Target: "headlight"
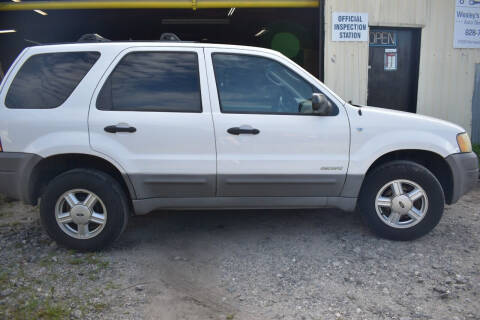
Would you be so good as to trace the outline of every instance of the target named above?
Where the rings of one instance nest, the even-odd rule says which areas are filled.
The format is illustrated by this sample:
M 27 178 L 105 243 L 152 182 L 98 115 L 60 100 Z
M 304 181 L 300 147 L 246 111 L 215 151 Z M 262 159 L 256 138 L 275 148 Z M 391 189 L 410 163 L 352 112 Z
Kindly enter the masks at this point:
M 472 152 L 472 146 L 468 133 L 465 132 L 457 135 L 457 142 L 461 152 L 464 153 Z

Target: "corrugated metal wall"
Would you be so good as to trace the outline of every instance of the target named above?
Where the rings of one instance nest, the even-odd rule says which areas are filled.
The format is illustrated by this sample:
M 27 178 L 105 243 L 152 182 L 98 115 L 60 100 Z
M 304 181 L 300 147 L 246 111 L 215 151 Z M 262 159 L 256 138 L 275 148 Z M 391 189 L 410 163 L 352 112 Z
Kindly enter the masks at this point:
M 429 115 L 457 123 L 471 132 L 472 120 L 472 104 L 475 70 L 475 64 L 480 62 L 480 49 L 453 49 L 453 44 L 455 0 L 325 0 L 325 84 L 347 100 L 351 100 L 355 103 L 366 104 L 368 87 L 368 58 L 369 50 L 367 42 L 331 42 L 331 19 L 333 11 L 353 12 L 369 12 L 369 26 L 410 27 L 422 28 L 419 82 L 417 106 L 417 113 Z

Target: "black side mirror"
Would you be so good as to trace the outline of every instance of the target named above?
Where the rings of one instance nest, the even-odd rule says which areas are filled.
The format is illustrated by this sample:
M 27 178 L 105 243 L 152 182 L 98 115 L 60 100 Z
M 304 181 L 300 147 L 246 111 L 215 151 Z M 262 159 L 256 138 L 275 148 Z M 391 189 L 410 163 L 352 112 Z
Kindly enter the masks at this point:
M 328 100 L 323 94 L 319 93 L 314 93 L 312 96 L 312 105 L 313 113 L 315 113 L 320 115 L 327 116 L 331 114 L 332 110 L 333 109 L 331 104 Z

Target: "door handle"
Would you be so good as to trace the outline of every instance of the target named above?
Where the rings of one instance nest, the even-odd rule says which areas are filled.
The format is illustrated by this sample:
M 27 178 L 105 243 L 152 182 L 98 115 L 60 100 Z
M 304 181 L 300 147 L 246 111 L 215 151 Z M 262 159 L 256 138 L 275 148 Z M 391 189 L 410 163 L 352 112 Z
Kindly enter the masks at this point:
M 136 128 L 134 127 L 125 127 L 113 125 L 112 125 L 104 128 L 105 131 L 109 133 L 114 133 L 121 132 L 132 133 L 136 132 Z
M 256 135 L 260 133 L 260 130 L 252 128 L 248 128 L 232 127 L 227 130 L 228 133 L 234 135 L 247 134 L 251 134 Z

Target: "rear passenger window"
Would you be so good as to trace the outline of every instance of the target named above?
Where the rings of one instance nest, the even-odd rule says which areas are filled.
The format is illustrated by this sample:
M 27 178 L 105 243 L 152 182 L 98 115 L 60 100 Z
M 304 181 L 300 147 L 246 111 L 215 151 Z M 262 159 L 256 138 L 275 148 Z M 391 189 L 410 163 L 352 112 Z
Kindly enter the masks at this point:
M 97 99 L 97 108 L 101 110 L 130 111 L 182 112 L 202 112 L 198 62 L 197 54 L 189 52 L 136 52 L 128 54 L 121 60 L 105 83 Z
M 63 104 L 72 93 L 80 82 L 98 59 L 101 54 L 97 52 L 64 52 L 60 53 L 49 53 L 33 55 L 25 62 L 16 75 L 10 86 L 5 100 L 5 104 L 8 108 L 31 109 L 42 109 L 55 108 Z

